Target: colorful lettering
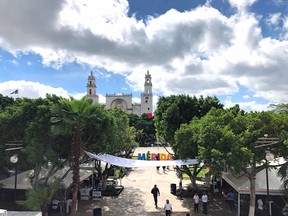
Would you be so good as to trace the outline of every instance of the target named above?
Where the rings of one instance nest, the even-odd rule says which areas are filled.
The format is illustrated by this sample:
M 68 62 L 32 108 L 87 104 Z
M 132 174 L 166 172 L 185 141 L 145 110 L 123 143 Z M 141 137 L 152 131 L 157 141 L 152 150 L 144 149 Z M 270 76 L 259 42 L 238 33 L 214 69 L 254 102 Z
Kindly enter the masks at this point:
M 138 153 L 138 160 L 146 160 L 146 157 L 144 152 L 141 156 L 141 153 Z
M 145 153 L 138 153 L 138 160 L 172 160 L 172 155 L 168 153 L 169 154 L 161 153 L 150 153 L 150 151 L 147 151 L 146 155 Z

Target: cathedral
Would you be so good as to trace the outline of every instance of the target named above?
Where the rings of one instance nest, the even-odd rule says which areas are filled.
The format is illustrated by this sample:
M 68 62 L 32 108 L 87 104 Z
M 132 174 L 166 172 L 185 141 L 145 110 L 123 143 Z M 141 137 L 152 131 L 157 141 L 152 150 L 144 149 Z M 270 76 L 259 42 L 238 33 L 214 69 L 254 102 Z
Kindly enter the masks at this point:
M 153 110 L 153 99 L 152 90 L 151 73 L 150 75 L 148 70 L 146 75 L 145 73 L 144 93 L 141 93 L 141 103 L 132 103 L 132 93 L 130 94 L 107 94 L 106 92 L 106 104 L 103 105 L 108 109 L 119 108 L 126 112 L 126 113 L 131 114 L 131 113 L 136 114 L 139 116 L 145 113 L 151 113 Z M 94 76 L 92 70 L 89 76 L 88 75 L 87 90 L 87 97 L 93 100 L 94 103 L 99 103 L 99 98 L 97 94 L 96 89 L 97 89 L 95 76 Z

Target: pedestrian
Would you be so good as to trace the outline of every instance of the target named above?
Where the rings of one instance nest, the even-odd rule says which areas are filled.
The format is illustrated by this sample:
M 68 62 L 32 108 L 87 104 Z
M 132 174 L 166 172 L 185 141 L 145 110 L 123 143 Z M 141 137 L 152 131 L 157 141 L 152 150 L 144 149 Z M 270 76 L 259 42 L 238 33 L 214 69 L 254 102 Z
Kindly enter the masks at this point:
M 206 193 L 207 192 L 203 192 L 203 194 L 201 198 L 203 207 L 203 213 L 206 214 L 207 214 L 207 209 L 208 197 Z
M 166 166 L 162 166 L 163 170 L 163 173 L 165 173 Z
M 151 190 L 152 195 L 153 193 L 154 203 L 157 209 L 158 206 L 157 203 L 158 205 L 158 196 L 160 196 L 160 192 L 156 184 L 155 184 L 153 188 Z
M 197 193 L 197 191 L 193 197 L 194 209 L 195 214 L 196 213 L 198 213 L 199 209 L 198 211 L 199 197 Z
M 226 191 L 223 191 L 222 193 L 224 201 L 225 201 L 225 204 L 226 202 L 228 206 L 230 206 L 228 201 L 227 198 L 228 195 Z
M 235 197 L 234 193 L 230 190 L 227 195 L 227 200 L 230 207 L 230 209 L 235 209 Z
M 164 204 L 164 209 L 166 213 L 166 216 L 171 216 L 172 208 L 171 202 L 170 204 L 168 199 L 167 198 L 165 205 Z
M 261 210 L 262 212 L 263 208 L 263 202 L 261 198 L 260 197 L 257 201 L 258 206 L 258 210 Z

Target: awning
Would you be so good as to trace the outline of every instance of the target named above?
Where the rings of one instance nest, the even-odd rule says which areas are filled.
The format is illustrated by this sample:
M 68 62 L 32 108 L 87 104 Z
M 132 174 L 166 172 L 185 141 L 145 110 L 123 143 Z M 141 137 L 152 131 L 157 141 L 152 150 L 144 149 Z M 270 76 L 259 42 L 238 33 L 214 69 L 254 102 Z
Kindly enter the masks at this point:
M 95 154 L 85 151 L 86 154 L 91 158 L 103 161 L 110 164 L 121 167 L 126 167 L 130 168 L 139 167 L 147 167 L 166 166 L 175 166 L 199 164 L 197 159 L 177 160 L 138 160 L 123 158 L 106 154 Z
M 24 211 L 8 211 L 8 216 L 42 216 L 42 213 L 40 212 Z
M 242 194 L 250 194 L 250 183 L 249 179 L 245 176 L 242 177 L 238 179 L 233 176 L 230 172 L 227 172 L 222 174 L 222 178 L 228 183 L 238 192 Z M 282 187 L 283 183 L 277 173 L 278 169 L 269 169 L 268 174 L 269 189 L 269 193 L 272 195 L 279 195 L 283 194 L 282 190 L 284 189 Z M 255 189 L 256 194 L 260 195 L 261 194 L 266 195 L 267 193 L 266 173 L 265 169 L 256 174 Z
M 21 189 L 25 190 L 29 188 L 32 188 L 30 181 L 28 177 L 32 170 L 28 170 L 17 175 L 17 189 Z M 15 185 L 15 176 L 11 176 L 11 177 L 4 179 L 0 181 L 0 184 L 3 184 L 3 188 L 10 189 L 14 189 Z M 55 178 L 60 178 L 70 169 L 67 165 L 62 169 L 57 171 L 50 179 L 51 181 L 55 180 Z M 82 181 L 94 173 L 90 170 L 80 168 L 79 173 L 80 177 L 80 181 Z M 63 184 L 64 183 L 66 187 L 69 187 L 72 182 L 72 172 L 71 170 L 63 180 Z M 47 175 L 48 170 L 44 168 L 40 171 L 40 177 L 43 177 Z

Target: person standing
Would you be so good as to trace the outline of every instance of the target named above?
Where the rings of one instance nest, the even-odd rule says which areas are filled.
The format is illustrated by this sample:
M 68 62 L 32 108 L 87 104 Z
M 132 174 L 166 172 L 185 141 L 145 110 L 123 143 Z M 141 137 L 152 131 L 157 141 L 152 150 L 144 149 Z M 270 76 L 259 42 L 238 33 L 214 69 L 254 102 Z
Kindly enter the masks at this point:
M 167 198 L 165 205 L 164 204 L 164 209 L 166 213 L 166 216 L 171 216 L 172 208 L 171 202 L 170 204 L 168 199 Z
M 230 190 L 227 195 L 227 200 L 230 207 L 230 209 L 235 209 L 235 197 L 234 193 Z
M 193 197 L 194 208 L 194 212 L 197 213 L 199 212 L 198 208 L 199 202 L 199 197 L 197 193 L 197 191 Z
M 261 210 L 262 212 L 263 208 L 263 202 L 261 198 L 260 197 L 257 201 L 258 206 L 258 210 Z
M 203 207 L 203 213 L 206 214 L 207 214 L 207 210 L 208 198 L 208 194 L 207 196 L 206 192 L 204 192 L 201 198 Z
M 160 196 L 160 192 L 156 184 L 155 184 L 153 188 L 151 190 L 152 195 L 153 193 L 154 203 L 157 209 L 158 205 L 157 207 L 158 200 L 158 196 Z

